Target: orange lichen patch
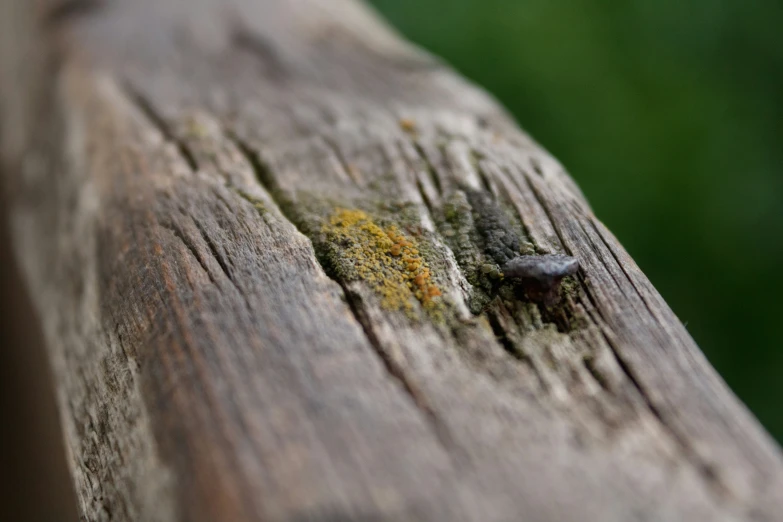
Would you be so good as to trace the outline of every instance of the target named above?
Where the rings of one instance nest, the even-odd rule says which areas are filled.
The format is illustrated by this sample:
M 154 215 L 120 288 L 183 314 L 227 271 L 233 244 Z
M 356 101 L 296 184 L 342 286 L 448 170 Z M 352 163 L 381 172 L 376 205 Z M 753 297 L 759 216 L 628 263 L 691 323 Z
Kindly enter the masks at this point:
M 409 133 L 413 133 L 417 131 L 416 123 L 413 119 L 409 118 L 402 118 L 399 120 L 399 124 L 402 130 Z
M 379 225 L 366 213 L 360 210 L 337 209 L 322 230 L 326 237 L 331 263 L 340 277 L 349 280 L 364 280 L 381 296 L 381 303 L 384 308 L 392 310 L 402 310 L 412 315 L 416 298 L 426 310 L 435 311 L 441 301 L 434 299 L 441 295 L 441 291 L 433 281 L 429 267 L 413 241 L 393 225 L 384 228 Z

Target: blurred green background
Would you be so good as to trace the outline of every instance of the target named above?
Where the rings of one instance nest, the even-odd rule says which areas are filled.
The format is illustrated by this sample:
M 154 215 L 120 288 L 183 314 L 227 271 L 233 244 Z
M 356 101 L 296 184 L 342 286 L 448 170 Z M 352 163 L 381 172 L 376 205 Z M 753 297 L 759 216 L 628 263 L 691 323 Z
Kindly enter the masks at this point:
M 586 194 L 598 216 L 612 229 L 675 311 L 723 377 L 779 441 L 783 441 L 783 348 L 779 327 L 783 310 L 783 4 L 780 0 L 567 0 L 372 0 L 373 4 L 407 37 L 445 59 L 467 77 L 488 89 L 513 113 L 524 128 L 563 162 Z

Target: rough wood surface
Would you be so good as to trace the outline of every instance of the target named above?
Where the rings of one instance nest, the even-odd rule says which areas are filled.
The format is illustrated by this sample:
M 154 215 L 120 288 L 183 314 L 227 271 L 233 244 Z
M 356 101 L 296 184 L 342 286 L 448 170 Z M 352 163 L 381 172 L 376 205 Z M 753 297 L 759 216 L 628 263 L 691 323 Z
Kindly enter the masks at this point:
M 0 139 L 16 252 L 41 319 L 55 372 L 68 454 L 84 520 L 454 521 L 783 521 L 783 458 L 780 450 L 717 376 L 677 318 L 609 231 L 601 224 L 562 167 L 517 127 L 492 99 L 422 52 L 411 48 L 353 0 L 153 0 L 56 3 L 13 0 L 1 7 Z M 582 265 L 553 307 L 535 303 L 518 284 L 499 278 L 498 269 L 511 252 L 569 253 Z

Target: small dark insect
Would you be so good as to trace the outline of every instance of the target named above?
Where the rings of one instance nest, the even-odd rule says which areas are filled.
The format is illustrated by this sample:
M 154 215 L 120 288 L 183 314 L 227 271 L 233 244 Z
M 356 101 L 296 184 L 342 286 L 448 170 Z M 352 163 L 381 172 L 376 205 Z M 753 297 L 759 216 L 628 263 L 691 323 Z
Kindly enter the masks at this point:
M 529 255 L 519 256 L 507 262 L 503 267 L 503 273 L 506 278 L 511 278 L 520 280 L 529 298 L 542 302 L 547 306 L 555 304 L 559 299 L 559 288 L 563 277 L 575 274 L 579 267 L 578 259 L 570 256 L 558 254 L 554 255 Z

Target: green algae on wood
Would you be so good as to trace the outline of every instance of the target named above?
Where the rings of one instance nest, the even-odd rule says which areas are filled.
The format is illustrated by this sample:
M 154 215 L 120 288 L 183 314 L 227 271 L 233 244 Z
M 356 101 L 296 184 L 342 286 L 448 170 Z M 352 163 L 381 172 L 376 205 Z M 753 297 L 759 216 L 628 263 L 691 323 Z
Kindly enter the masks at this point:
M 502 278 L 499 265 L 489 258 L 480 246 L 480 240 L 474 219 L 474 214 L 464 191 L 458 190 L 444 201 L 443 211 L 438 224 L 439 229 L 446 242 L 454 253 L 456 260 L 472 289 L 467 304 L 473 314 L 479 314 L 490 301 L 497 290 L 496 286 Z

